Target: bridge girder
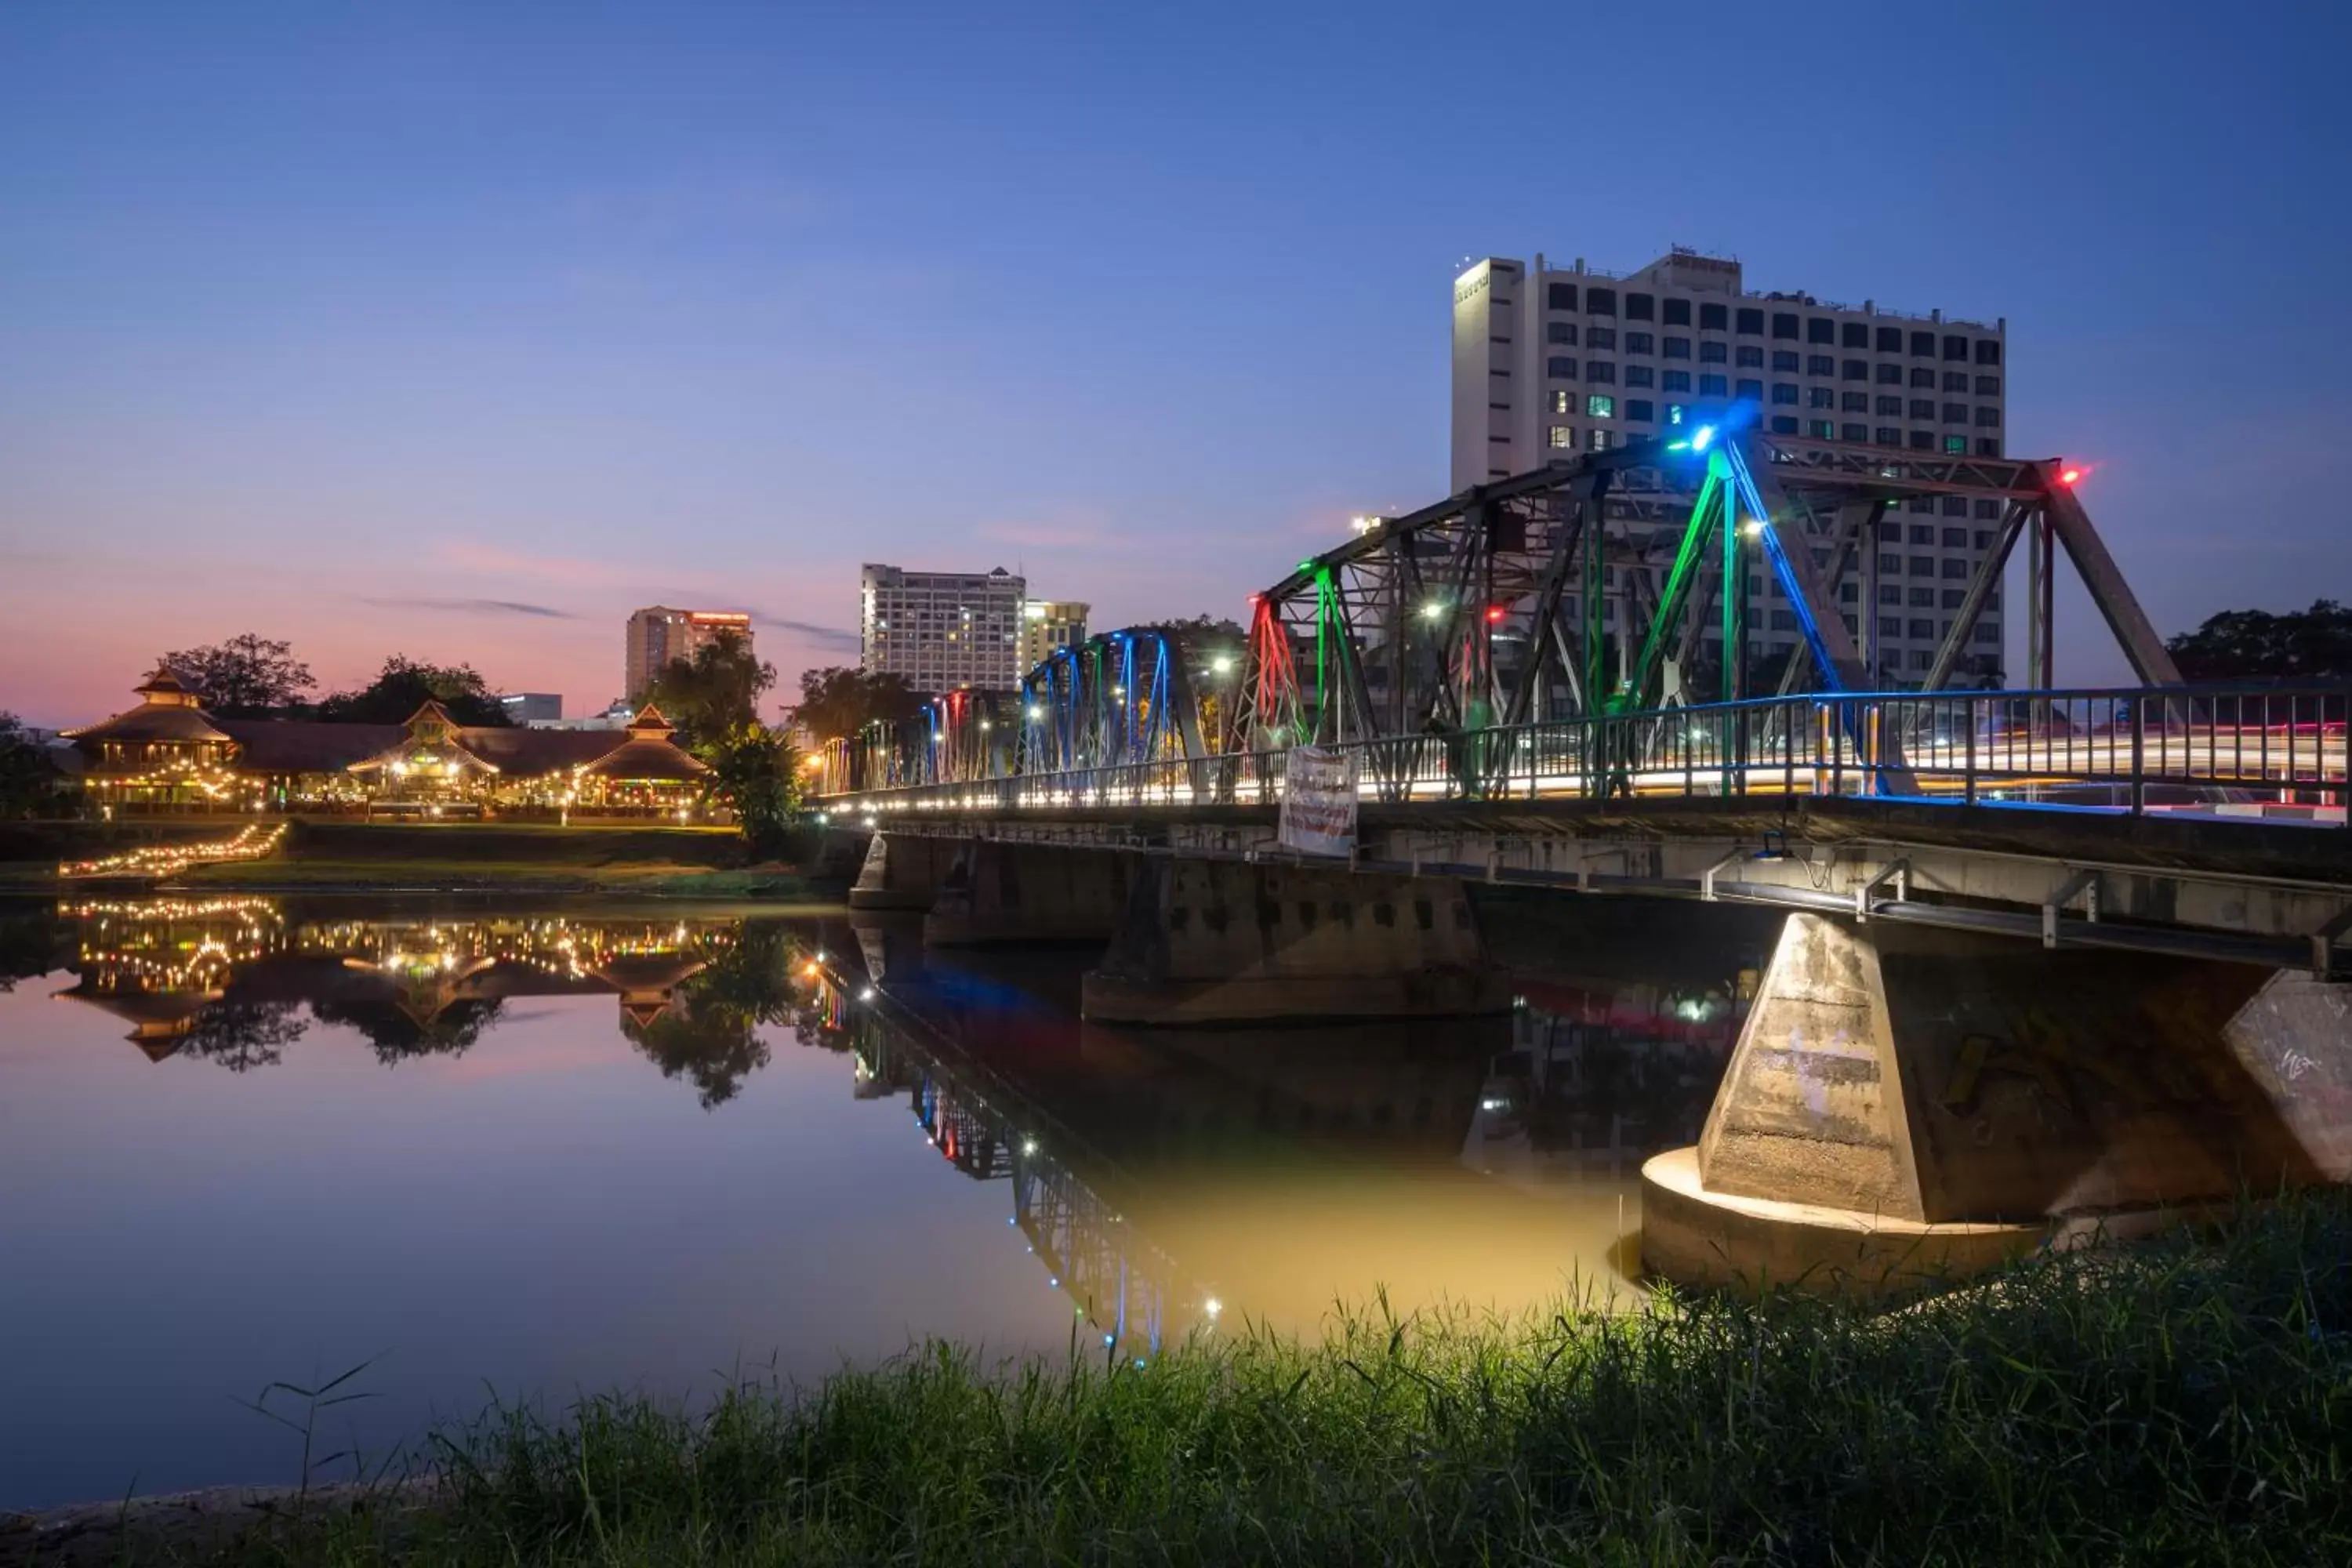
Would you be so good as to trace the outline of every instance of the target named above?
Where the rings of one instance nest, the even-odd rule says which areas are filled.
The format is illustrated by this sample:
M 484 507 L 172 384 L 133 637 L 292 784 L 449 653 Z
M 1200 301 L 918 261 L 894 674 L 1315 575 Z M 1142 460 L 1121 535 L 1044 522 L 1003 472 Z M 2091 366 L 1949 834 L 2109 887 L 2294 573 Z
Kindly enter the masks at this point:
M 1359 538 L 1306 562 L 1254 598 L 1241 745 L 1252 751 L 1586 715 L 1679 702 L 1696 661 L 1712 658 L 1724 696 L 1738 697 L 1757 644 L 1746 602 L 1759 564 L 1779 578 L 1798 627 L 1773 627 L 1792 648 L 1779 689 L 1859 690 L 1877 685 L 1878 530 L 1887 511 L 1901 503 L 1953 497 L 1999 501 L 2004 516 L 1993 548 L 1943 634 L 1924 689 L 1941 690 L 1968 671 L 1977 626 L 1990 609 L 2008 553 L 2021 532 L 2042 542 L 2030 617 L 2036 684 L 2048 685 L 2048 565 L 2063 546 L 2144 685 L 2178 685 L 2179 676 L 2056 461 L 1933 454 L 1780 436 L 1749 429 L 1703 440 L 1652 441 L 1570 458 L 1543 469 L 1472 489 L 1405 516 L 1379 520 Z

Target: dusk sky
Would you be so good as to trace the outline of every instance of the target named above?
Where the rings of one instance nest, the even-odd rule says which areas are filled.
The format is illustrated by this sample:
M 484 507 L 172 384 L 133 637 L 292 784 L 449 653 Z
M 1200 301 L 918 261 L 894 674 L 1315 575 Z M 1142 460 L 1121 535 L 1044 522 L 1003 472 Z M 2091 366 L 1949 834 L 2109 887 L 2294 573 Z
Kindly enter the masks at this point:
M 388 653 L 475 665 L 503 689 L 561 691 L 575 714 L 618 694 L 624 616 L 646 603 L 751 610 L 786 694 L 804 665 L 855 662 L 857 563 L 1026 570 L 1035 595 L 1092 600 L 1098 628 L 1169 615 L 1226 614 L 1364 510 L 1409 510 L 1446 490 L 1450 283 L 1466 257 L 1546 255 L 1626 270 L 1680 243 L 1741 258 L 1750 286 L 2009 322 L 2011 449 L 2084 461 L 2086 501 L 2163 632 L 2225 608 L 2352 597 L 2352 529 L 2333 468 L 2352 421 L 2344 5 L 2312 3 L 1584 6 L 948 6 L 26 4 L 0 11 L 0 705 L 54 725 L 114 711 L 157 653 L 251 630 L 291 639 L 328 689 L 361 683 Z M 2124 674 L 2078 612 L 2059 652 L 2062 682 Z

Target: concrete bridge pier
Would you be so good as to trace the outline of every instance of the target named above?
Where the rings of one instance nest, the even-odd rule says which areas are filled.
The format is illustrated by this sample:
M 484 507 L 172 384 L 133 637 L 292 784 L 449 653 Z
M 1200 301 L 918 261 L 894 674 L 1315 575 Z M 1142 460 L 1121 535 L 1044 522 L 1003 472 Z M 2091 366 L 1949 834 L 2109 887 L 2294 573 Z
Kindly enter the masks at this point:
M 1871 1296 L 1983 1269 L 2009 1255 L 2050 1242 L 2144 1229 L 2179 1211 L 2352 1176 L 2352 986 L 2317 983 L 2303 973 L 2103 950 L 2041 948 L 2008 939 L 1875 923 L 1857 926 L 1803 912 L 1789 918 L 1696 1147 L 1658 1154 L 1643 1167 L 1643 1265 L 1686 1285 L 1802 1283 L 1809 1289 Z
M 1104 941 L 1118 926 L 1129 898 L 1133 857 L 1126 853 L 975 838 L 961 842 L 938 880 L 936 895 L 922 924 L 925 942 L 939 946 Z
M 960 842 L 908 834 L 894 835 L 877 831 L 870 837 L 857 878 L 847 897 L 849 907 L 856 910 L 926 912 L 932 907 Z
M 1488 970 L 1475 916 L 1462 884 L 1451 879 L 1350 873 L 1295 866 L 1176 858 L 1141 860 L 1120 921 L 1100 966 L 1083 978 L 1081 1013 L 1087 1021 L 1119 1024 L 1186 1025 L 1361 1017 L 1444 1017 L 1508 1011 L 1509 988 Z

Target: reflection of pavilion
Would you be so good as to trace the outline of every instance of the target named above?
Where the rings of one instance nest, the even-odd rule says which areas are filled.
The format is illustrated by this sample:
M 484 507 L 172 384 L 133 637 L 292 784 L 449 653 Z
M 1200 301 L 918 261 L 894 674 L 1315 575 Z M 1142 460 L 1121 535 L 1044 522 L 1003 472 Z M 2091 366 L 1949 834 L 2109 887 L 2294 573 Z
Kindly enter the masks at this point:
M 91 901 L 64 904 L 58 912 L 78 926 L 76 984 L 54 994 L 98 1007 L 132 1025 L 129 1037 L 156 1061 L 173 1053 L 205 1007 L 219 1000 L 234 970 L 284 950 L 288 933 L 273 901 L 255 898 L 159 899 Z
M 172 1055 L 214 1008 L 225 1004 L 308 1005 L 316 1015 L 417 1040 L 467 1041 L 509 996 L 615 994 L 625 1027 L 647 1028 L 674 1006 L 679 988 L 736 941 L 739 922 L 491 915 L 460 918 L 329 919 L 289 923 L 278 900 L 255 898 L 204 900 L 155 899 L 62 904 L 58 913 L 77 929 L 77 984 L 57 994 L 102 1008 L 132 1024 L 131 1037 L 156 1061 Z

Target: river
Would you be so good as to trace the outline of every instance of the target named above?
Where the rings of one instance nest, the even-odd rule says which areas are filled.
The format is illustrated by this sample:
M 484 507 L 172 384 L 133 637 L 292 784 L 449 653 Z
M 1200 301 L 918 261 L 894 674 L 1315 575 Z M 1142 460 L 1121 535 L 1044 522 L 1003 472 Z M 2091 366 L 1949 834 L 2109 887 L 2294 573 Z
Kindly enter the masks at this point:
M 1459 1022 L 1179 1031 L 1107 1030 L 1075 1017 L 1083 949 L 926 953 L 909 925 L 656 904 L 543 907 L 186 895 L 0 906 L 0 1510 L 299 1476 L 306 1419 L 314 1451 L 381 1463 L 489 1404 L 626 1388 L 689 1400 L 739 1377 L 803 1383 L 945 1336 L 1002 1354 L 1152 1356 L 1196 1333 L 1311 1332 L 1337 1305 L 1521 1310 L 1570 1290 L 1633 1295 L 1642 1159 L 1697 1137 L 1768 932 L 1736 924 L 1669 942 L 1637 917 L 1611 920 L 1606 937 L 1549 931 L 1534 905 L 1485 911 L 1518 995 L 1509 1016 Z M 309 1415 L 298 1393 L 352 1372 L 334 1393 L 365 1395 Z

